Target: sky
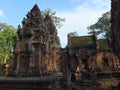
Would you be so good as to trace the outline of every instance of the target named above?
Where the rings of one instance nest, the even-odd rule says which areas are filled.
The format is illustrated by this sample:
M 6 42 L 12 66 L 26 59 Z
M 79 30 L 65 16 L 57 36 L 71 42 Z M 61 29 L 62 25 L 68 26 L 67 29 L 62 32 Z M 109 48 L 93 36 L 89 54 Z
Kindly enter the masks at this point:
M 6 23 L 15 27 L 16 29 L 19 23 L 20 25 L 24 17 L 26 17 L 26 15 L 32 8 L 35 4 L 39 4 L 38 5 L 41 11 L 43 11 L 46 9 L 50 9 L 56 12 L 57 13 L 56 15 L 62 18 L 64 18 L 66 19 L 62 27 L 57 29 L 58 31 L 58 35 L 60 39 L 61 45 L 63 47 L 65 47 L 67 43 L 67 37 L 68 33 L 77 31 L 76 32 L 81 36 L 88 35 L 88 31 L 87 28 L 88 26 L 93 24 L 97 22 L 98 18 L 101 17 L 102 14 L 108 11 L 110 11 L 111 7 L 111 0 L 0 0 L 0 22 Z

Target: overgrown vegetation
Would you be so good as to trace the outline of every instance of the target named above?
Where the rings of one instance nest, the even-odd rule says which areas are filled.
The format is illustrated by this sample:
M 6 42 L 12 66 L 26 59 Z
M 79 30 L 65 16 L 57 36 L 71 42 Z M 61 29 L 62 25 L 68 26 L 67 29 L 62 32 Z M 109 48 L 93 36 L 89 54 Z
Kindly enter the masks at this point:
M 110 21 L 111 17 L 111 16 L 110 12 L 105 12 L 107 13 L 103 13 L 103 14 L 99 19 L 98 17 L 98 21 L 94 24 L 87 27 L 89 31 L 89 34 L 92 34 L 94 30 L 95 32 L 96 30 L 97 35 L 101 35 L 102 37 L 103 38 L 110 37 L 111 33 L 110 29 L 111 25 Z
M 12 26 L 8 25 L 4 23 L 0 23 L 0 65 L 2 65 L 8 61 L 6 60 L 9 60 L 13 55 L 13 39 L 16 35 L 16 29 Z
M 42 11 L 42 15 L 44 19 L 47 14 L 51 17 L 51 18 L 55 26 L 58 28 L 62 27 L 63 23 L 62 25 L 62 22 L 65 22 L 65 18 L 61 18 L 57 16 L 56 17 L 56 12 L 50 9 L 45 9 L 47 10 Z

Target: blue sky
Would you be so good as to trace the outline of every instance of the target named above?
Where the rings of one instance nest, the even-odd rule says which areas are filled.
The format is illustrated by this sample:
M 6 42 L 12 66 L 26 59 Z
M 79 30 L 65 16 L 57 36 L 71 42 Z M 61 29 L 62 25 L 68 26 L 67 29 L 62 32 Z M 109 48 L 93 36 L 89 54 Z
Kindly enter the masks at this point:
M 62 47 L 66 46 L 67 42 L 67 35 L 69 32 L 73 32 L 75 31 L 80 35 L 85 35 L 89 32 L 87 30 L 87 26 L 88 26 L 95 23 L 100 16 L 105 12 L 110 10 L 110 8 L 111 0 L 0 0 L 0 22 L 4 22 L 10 25 L 13 25 L 16 29 L 19 23 L 20 25 L 22 20 L 28 12 L 29 11 L 31 10 L 34 5 L 34 4 L 38 4 L 40 10 L 51 9 L 54 11 L 56 11 L 58 16 L 62 18 L 66 18 L 66 22 L 63 23 L 63 28 L 62 26 L 59 30 L 58 28 L 58 35 L 60 38 L 61 43 Z

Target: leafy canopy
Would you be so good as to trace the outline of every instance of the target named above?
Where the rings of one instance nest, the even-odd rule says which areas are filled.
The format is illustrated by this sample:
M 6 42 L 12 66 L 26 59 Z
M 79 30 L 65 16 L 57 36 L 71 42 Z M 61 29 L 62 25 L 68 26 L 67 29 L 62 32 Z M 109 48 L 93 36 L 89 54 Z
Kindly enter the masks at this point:
M 104 37 L 111 35 L 110 34 L 110 28 L 111 24 L 110 23 L 110 19 L 111 17 L 110 12 L 107 12 L 103 14 L 102 17 L 100 17 L 96 23 L 87 27 L 90 32 L 88 33 L 91 34 L 92 34 L 93 31 L 96 31 L 97 35 L 104 34 L 103 38 Z
M 57 28 L 60 28 L 63 24 L 61 23 L 65 21 L 65 18 L 61 18 L 57 16 L 56 17 L 56 12 L 51 10 L 52 9 L 47 9 L 43 11 L 42 12 L 42 16 L 45 18 L 46 15 L 48 14 L 51 18 L 54 24 Z
M 4 23 L 0 23 L 0 64 L 2 64 L 6 63 L 7 60 L 11 58 L 10 57 L 14 54 L 12 53 L 13 45 L 13 37 L 17 36 L 16 35 L 16 31 L 14 27 L 6 24 Z

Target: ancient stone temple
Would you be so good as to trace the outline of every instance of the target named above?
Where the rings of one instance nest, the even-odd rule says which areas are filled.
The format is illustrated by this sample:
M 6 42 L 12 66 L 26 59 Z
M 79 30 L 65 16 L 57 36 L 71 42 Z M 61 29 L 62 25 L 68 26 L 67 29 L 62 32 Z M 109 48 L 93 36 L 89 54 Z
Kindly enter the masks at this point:
M 19 24 L 17 31 L 18 37 L 16 37 L 14 38 L 15 42 L 14 47 L 14 56 L 13 63 L 10 68 L 9 73 L 8 75 L 31 76 L 39 76 L 44 74 L 49 71 L 56 71 L 57 69 L 57 61 L 59 57 L 58 53 L 60 46 L 59 39 L 57 35 L 57 31 L 55 26 L 50 16 L 48 15 L 46 15 L 44 19 L 42 15 L 41 16 L 41 12 L 39 9 L 37 5 L 35 5 L 26 16 L 26 18 L 23 18 L 22 25 L 21 27 Z
M 72 36 L 70 33 L 68 36 L 68 42 L 67 47 L 62 50 L 61 53 L 62 53 L 60 58 L 61 58 L 62 61 L 60 62 L 64 63 L 65 67 L 66 68 L 61 71 L 65 71 L 68 70 L 76 72 L 77 71 L 84 71 L 82 70 L 89 71 L 93 70 L 98 71 L 102 71 L 106 70 L 108 71 L 117 70 L 120 65 L 120 0 L 111 0 L 111 39 L 109 39 L 109 41 L 104 39 L 98 40 L 97 37 L 94 31 L 93 35 L 89 36 Z
M 93 71 L 91 70 L 98 71 L 112 71 L 114 69 L 115 71 L 118 67 L 117 66 L 119 65 L 119 61 L 117 57 L 111 50 L 111 48 L 107 40 L 105 39 L 100 39 L 102 40 L 97 39 L 96 33 L 94 32 L 93 31 L 93 35 L 83 36 L 72 36 L 70 32 L 70 34 L 68 34 L 68 44 L 66 48 L 61 51 L 61 53 L 62 53 L 60 57 L 62 59 L 60 59 L 62 64 L 60 64 L 65 66 L 64 67 L 65 68 L 61 68 L 61 71 L 67 71 L 74 72 L 78 71 L 76 72 L 85 71 Z M 60 66 L 62 67 L 63 67 L 63 66 Z
M 120 0 L 112 0 L 111 7 L 111 30 L 112 34 L 111 39 L 112 37 L 112 42 L 113 50 L 118 57 L 120 58 Z

